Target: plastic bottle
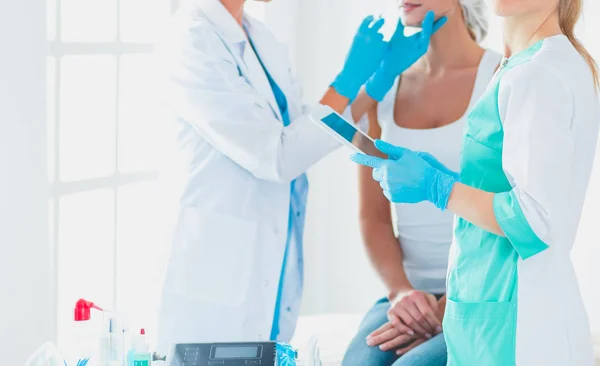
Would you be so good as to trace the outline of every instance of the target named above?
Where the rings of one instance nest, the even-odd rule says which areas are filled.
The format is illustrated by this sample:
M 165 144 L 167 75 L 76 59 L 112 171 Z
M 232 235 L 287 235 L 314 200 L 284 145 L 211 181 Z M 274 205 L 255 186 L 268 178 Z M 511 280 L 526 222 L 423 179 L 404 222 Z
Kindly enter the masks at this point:
M 322 366 L 322 362 L 320 356 L 320 351 L 319 346 L 318 337 L 313 335 L 308 342 L 307 348 L 308 350 L 306 355 L 305 366 Z
M 149 349 L 149 345 L 146 339 L 145 331 L 146 330 L 142 328 L 139 335 L 133 339 L 133 345 L 134 350 L 133 357 L 133 366 L 150 366 L 152 363 L 152 355 Z
M 126 366 L 126 338 L 127 334 L 123 315 L 112 311 L 104 311 L 103 324 L 103 328 L 100 339 L 100 366 Z
M 98 365 L 98 331 L 95 323 L 91 321 L 91 310 L 94 309 L 102 311 L 100 307 L 96 306 L 93 302 L 82 299 L 79 299 L 76 303 L 74 310 L 74 322 L 73 343 L 68 351 L 67 366 L 93 366 Z

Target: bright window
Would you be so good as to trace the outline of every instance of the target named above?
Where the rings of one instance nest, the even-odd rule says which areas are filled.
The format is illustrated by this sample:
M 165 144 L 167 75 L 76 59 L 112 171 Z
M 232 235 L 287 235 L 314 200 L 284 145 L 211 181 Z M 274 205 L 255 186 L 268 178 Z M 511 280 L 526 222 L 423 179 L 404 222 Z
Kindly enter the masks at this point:
M 49 177 L 52 187 L 50 198 L 50 230 L 55 250 L 55 289 L 58 295 L 57 314 L 58 343 L 67 349 L 72 333 L 73 306 L 78 298 L 87 298 L 101 306 L 127 314 L 130 329 L 148 328 L 155 329 L 155 317 L 158 306 L 158 287 L 160 279 L 156 271 L 159 242 L 155 230 L 157 217 L 149 208 L 158 198 L 158 148 L 159 125 L 165 122 L 153 99 L 151 52 L 153 45 L 175 5 L 173 0 L 48 0 L 48 40 L 51 48 L 48 63 L 48 153 Z

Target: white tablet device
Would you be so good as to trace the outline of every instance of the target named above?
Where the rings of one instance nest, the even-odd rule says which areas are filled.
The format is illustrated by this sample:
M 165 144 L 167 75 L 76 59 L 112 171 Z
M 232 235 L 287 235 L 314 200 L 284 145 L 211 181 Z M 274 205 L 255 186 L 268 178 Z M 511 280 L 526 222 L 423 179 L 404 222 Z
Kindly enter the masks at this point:
M 331 108 L 327 106 L 319 105 L 310 112 L 310 118 L 327 131 L 333 136 L 347 146 L 358 152 L 366 154 L 372 154 L 377 151 L 374 142 L 367 134 L 362 132 L 355 123 L 349 122 Z

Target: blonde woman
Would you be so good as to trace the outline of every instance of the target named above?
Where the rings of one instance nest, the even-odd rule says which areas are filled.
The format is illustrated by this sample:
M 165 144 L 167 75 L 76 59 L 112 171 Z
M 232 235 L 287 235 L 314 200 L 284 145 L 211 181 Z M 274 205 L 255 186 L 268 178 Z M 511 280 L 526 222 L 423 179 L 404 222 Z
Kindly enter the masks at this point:
M 354 161 L 374 168 L 373 178 L 379 182 L 390 201 L 409 203 L 429 201 L 442 210 L 447 209 L 457 215 L 448 281 L 447 301 L 443 327 L 448 350 L 448 366 L 499 365 L 590 366 L 594 364 L 589 326 L 570 256 L 580 218 L 596 150 L 600 112 L 596 63 L 574 36 L 574 27 L 581 13 L 582 0 L 494 0 L 495 12 L 504 18 L 506 57 L 490 86 L 471 113 L 465 129 L 459 177 L 430 156 L 424 160 L 417 152 L 378 141 L 378 148 L 391 159 L 355 155 Z

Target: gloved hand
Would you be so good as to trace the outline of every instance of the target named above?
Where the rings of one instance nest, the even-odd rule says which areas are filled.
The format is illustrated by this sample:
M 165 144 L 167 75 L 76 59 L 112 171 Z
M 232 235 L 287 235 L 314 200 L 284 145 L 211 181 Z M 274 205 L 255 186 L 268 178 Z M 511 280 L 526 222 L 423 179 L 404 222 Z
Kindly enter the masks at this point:
M 417 152 L 418 155 L 422 158 L 434 168 L 439 170 L 447 174 L 452 176 L 458 180 L 459 180 L 459 173 L 451 170 L 441 163 L 439 160 L 429 153 L 425 152 Z
M 355 154 L 350 158 L 356 163 L 374 168 L 372 177 L 379 182 L 384 191 L 384 195 L 393 203 L 416 203 L 424 201 L 432 202 L 437 207 L 442 210 L 446 209 L 453 186 L 458 181 L 456 177 L 433 167 L 417 153 L 409 149 L 398 147 L 379 140 L 374 143 L 379 150 L 391 158 L 386 159 L 360 154 Z
M 369 16 L 364 19 L 355 36 L 345 62 L 342 70 L 331 85 L 337 92 L 353 101 L 356 97 L 361 88 L 377 69 L 381 63 L 387 48 L 387 42 L 383 41 L 383 36 L 379 31 L 384 24 L 384 19 L 379 19 L 375 21 L 373 16 Z
M 366 91 L 369 96 L 377 101 L 381 102 L 387 93 L 392 87 L 397 77 L 412 65 L 426 53 L 429 47 L 431 35 L 433 34 L 445 24 L 447 20 L 445 16 L 434 22 L 434 12 L 429 11 L 424 18 L 422 25 L 422 31 L 409 37 L 404 36 L 404 26 L 401 20 L 398 23 L 396 30 L 389 43 L 388 50 L 379 68 L 366 85 Z

